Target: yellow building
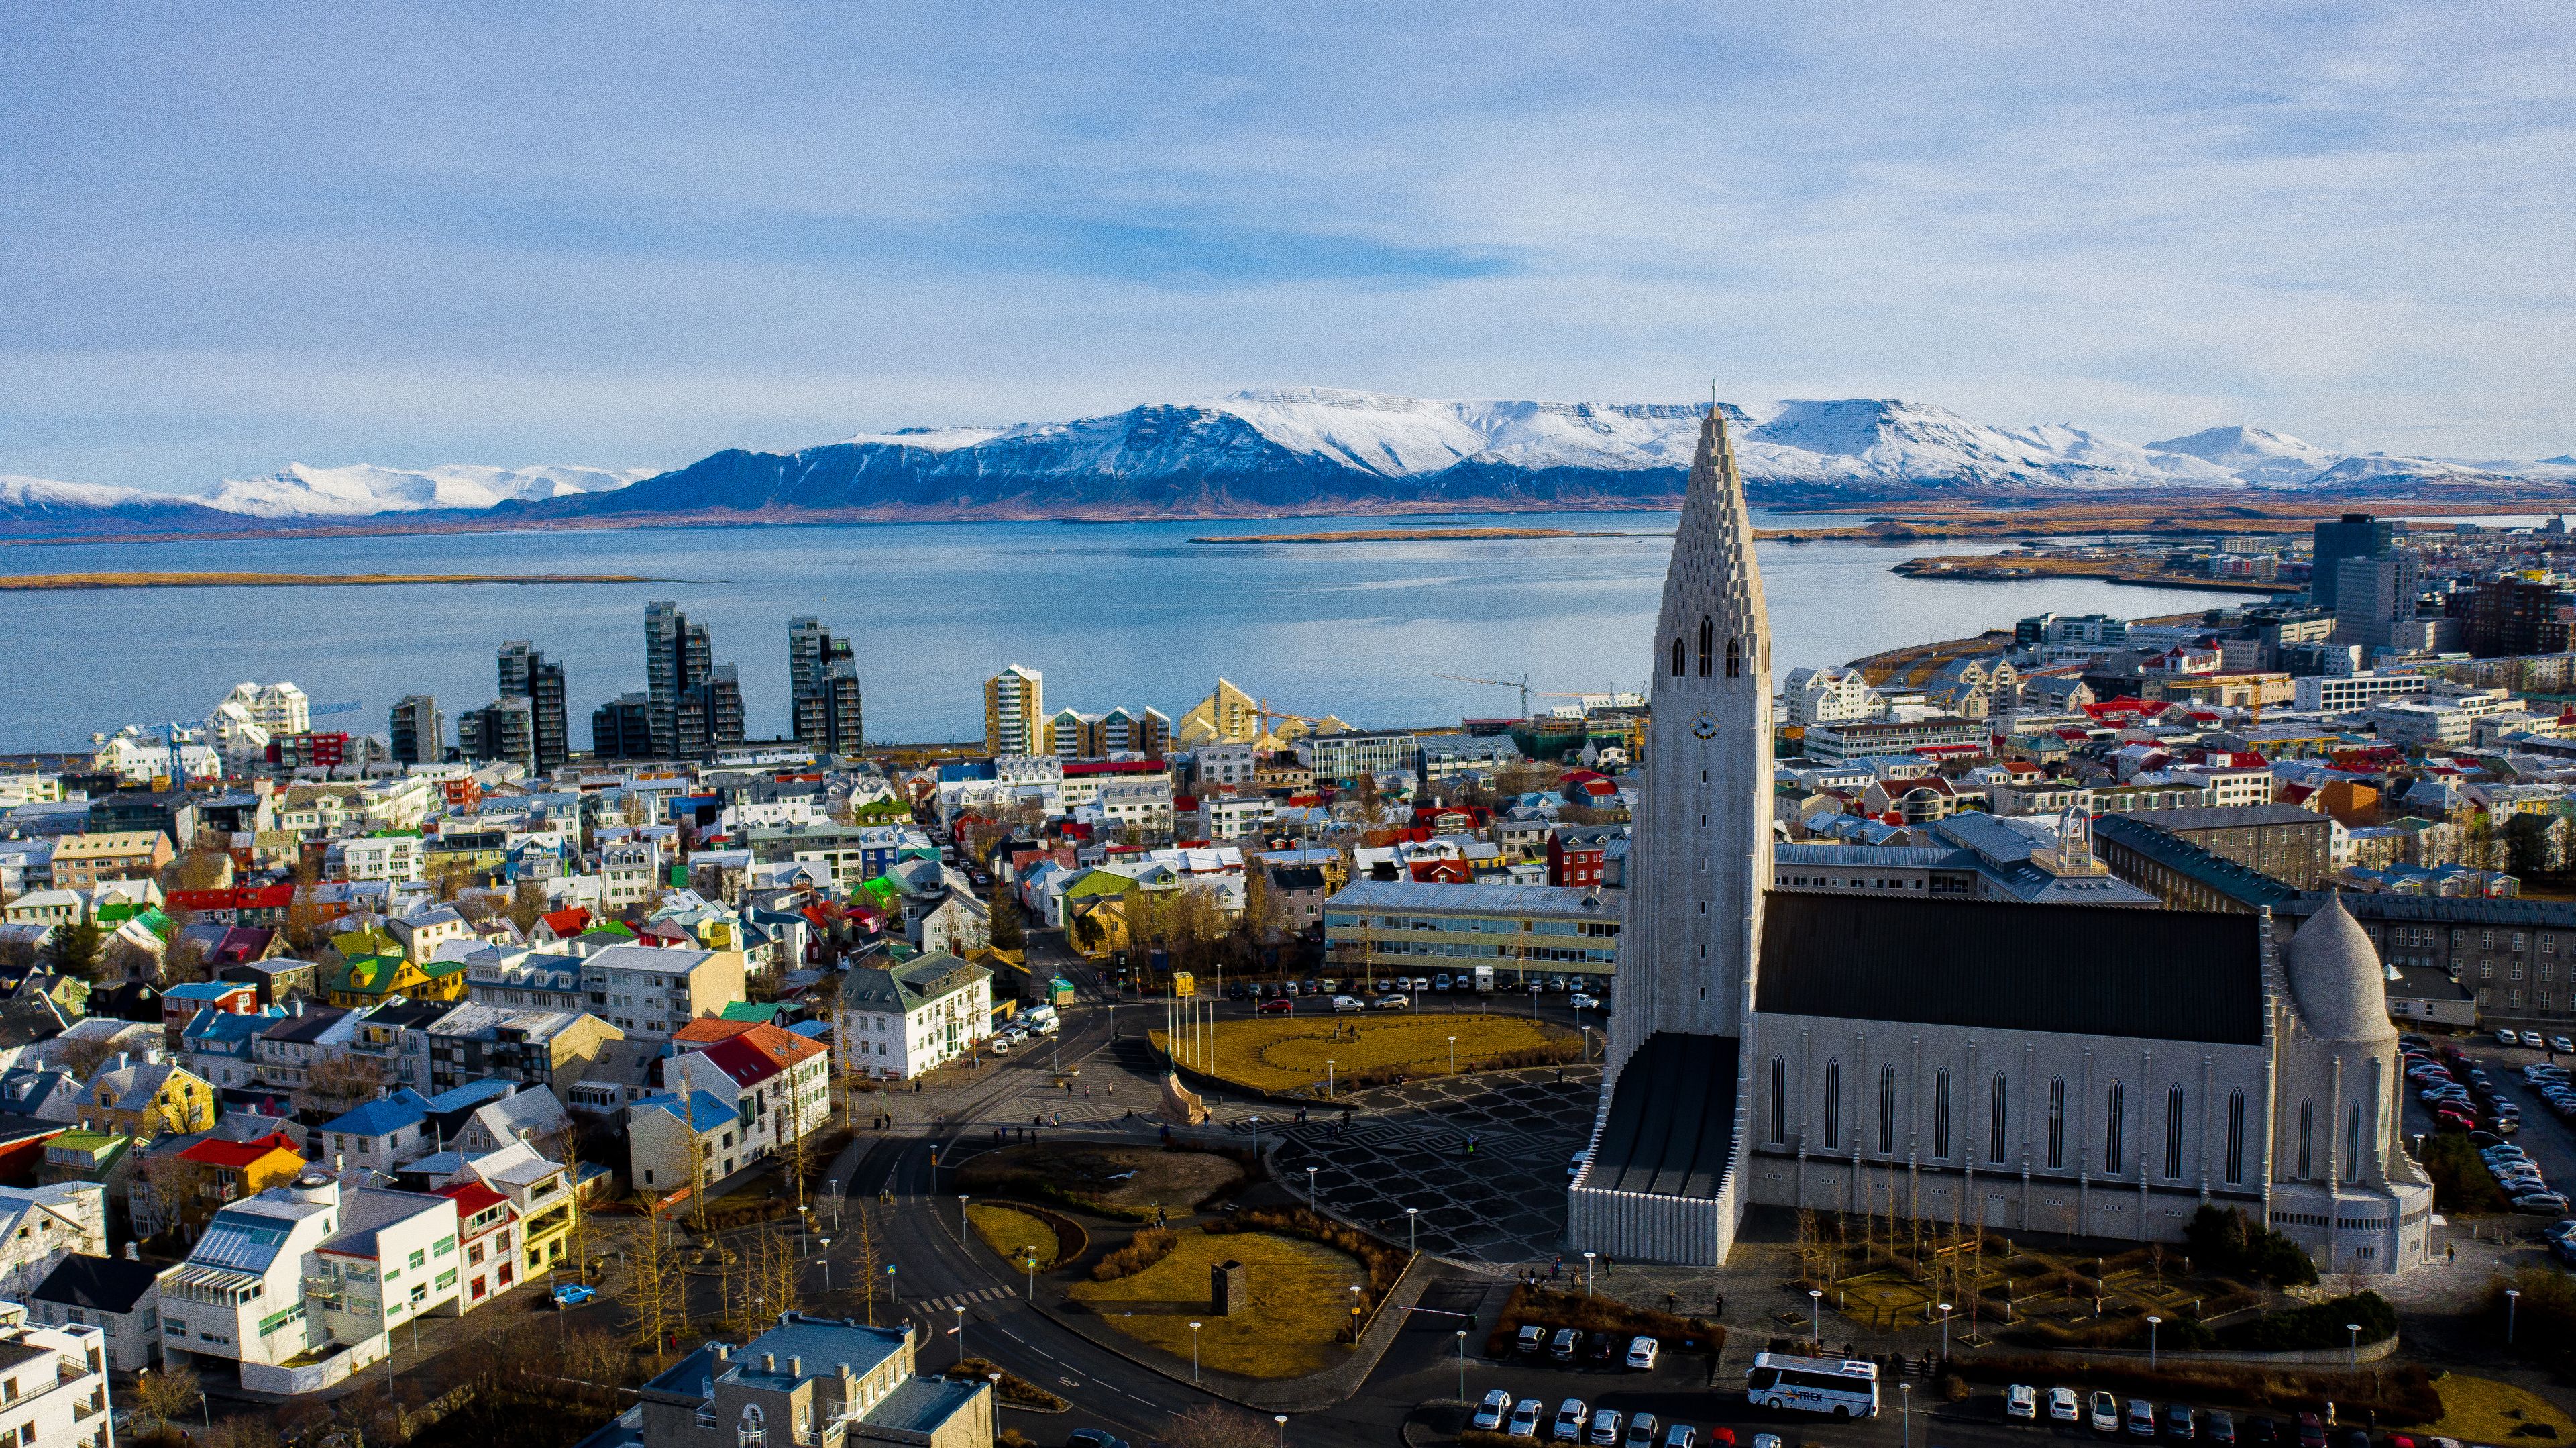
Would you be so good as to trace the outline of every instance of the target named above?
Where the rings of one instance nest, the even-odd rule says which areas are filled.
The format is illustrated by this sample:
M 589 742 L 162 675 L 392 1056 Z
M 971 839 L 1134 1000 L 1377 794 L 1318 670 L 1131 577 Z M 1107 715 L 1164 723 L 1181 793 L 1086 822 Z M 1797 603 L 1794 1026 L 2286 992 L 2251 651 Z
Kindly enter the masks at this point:
M 168 835 L 156 830 L 87 833 L 65 836 L 58 841 L 52 863 L 54 885 L 63 889 L 87 889 L 104 879 L 151 878 L 173 857 Z
M 1043 677 L 1041 672 L 1015 663 L 985 681 L 985 750 L 993 756 L 1053 754 L 1052 742 L 1044 737 L 1048 725 L 1043 703 Z
M 414 963 L 398 953 L 364 953 L 348 958 L 343 968 L 324 976 L 323 994 L 329 1004 L 363 1010 L 374 1007 L 397 995 L 416 1001 L 446 1002 L 465 999 L 468 977 L 464 961 L 454 960 Z
M 181 1067 L 166 1063 L 131 1063 L 105 1067 L 83 1090 L 78 1111 L 80 1127 L 89 1131 L 148 1140 L 164 1133 L 185 1133 L 210 1130 L 216 1121 L 214 1086 Z
M 1173 727 L 1172 739 L 1178 748 L 1193 749 L 1209 744 L 1250 743 L 1265 751 L 1276 752 L 1311 732 L 1328 733 L 1348 731 L 1349 725 L 1331 715 L 1309 721 L 1293 715 L 1264 712 L 1263 704 L 1221 676 L 1209 696 L 1184 713 Z M 1273 719 L 1280 721 L 1275 731 L 1268 723 Z

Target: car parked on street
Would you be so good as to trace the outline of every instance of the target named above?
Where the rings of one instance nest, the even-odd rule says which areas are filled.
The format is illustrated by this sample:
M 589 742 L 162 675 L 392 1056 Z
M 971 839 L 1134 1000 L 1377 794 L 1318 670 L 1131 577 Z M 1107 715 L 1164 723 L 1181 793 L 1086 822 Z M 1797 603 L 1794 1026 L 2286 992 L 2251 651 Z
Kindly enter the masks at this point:
M 1623 1448 L 1656 1448 L 1656 1438 L 1659 1422 L 1655 1414 L 1644 1412 L 1639 1412 L 1631 1415 Z
M 1632 1338 L 1626 1352 L 1625 1363 L 1628 1369 L 1643 1371 L 1652 1370 L 1656 1365 L 1659 1354 L 1659 1342 L 1655 1337 L 1640 1335 Z
M 2076 1423 L 2081 1419 L 2081 1404 L 2077 1391 L 2063 1386 L 2051 1388 L 2047 1396 L 2049 1418 L 2056 1422 Z
M 1562 1402 L 1555 1419 L 1551 1434 L 1552 1441 L 1581 1442 L 1588 1410 L 1581 1399 L 1569 1397 Z
M 1404 1009 L 1411 1005 L 1410 999 L 1404 994 L 1389 994 L 1379 998 L 1375 1003 L 1377 1009 Z
M 1337 994 L 1332 997 L 1331 1007 L 1336 1012 L 1358 1011 L 1366 1008 L 1360 999 L 1347 995 Z
M 1526 1323 L 1521 1326 L 1516 1336 L 1515 1349 L 1521 1353 L 1534 1353 L 1544 1347 L 1547 1335 L 1546 1327 L 1533 1323 Z
M 1507 1431 L 1514 1437 L 1535 1439 L 1538 1431 L 1538 1425 L 1544 1411 L 1542 1402 L 1534 1397 L 1519 1401 L 1515 1408 Z
M 2192 1408 L 2182 1404 L 2171 1404 L 2166 1411 L 2165 1435 L 2174 1442 L 2191 1442 L 2196 1436 L 2196 1417 Z
M 2091 1396 L 2089 1404 L 2089 1426 L 2095 1432 L 2105 1434 L 2118 1433 L 2121 1424 L 2118 1398 L 2108 1391 L 2097 1390 Z
M 2153 1439 L 2157 1433 L 2157 1421 L 2152 1403 L 2144 1399 L 2132 1399 L 2127 1402 L 2125 1426 L 2129 1436 Z
M 2005 1410 L 2008 1418 L 2018 1421 L 2036 1421 L 2038 1414 L 2038 1396 L 2035 1388 L 2025 1384 L 2016 1384 L 2008 1387 L 2005 1394 Z
M 1509 1417 L 1514 1400 L 1510 1391 L 1497 1388 L 1486 1392 L 1472 1421 L 1472 1426 L 1479 1430 L 1499 1431 Z
M 1575 1361 L 1581 1342 L 1581 1334 L 1577 1329 L 1567 1327 L 1556 1330 L 1552 1338 L 1550 1352 L 1551 1357 L 1558 1362 L 1570 1363 Z
M 1284 997 L 1263 1000 L 1255 1008 L 1257 1013 L 1268 1014 L 1294 1014 L 1294 1001 Z

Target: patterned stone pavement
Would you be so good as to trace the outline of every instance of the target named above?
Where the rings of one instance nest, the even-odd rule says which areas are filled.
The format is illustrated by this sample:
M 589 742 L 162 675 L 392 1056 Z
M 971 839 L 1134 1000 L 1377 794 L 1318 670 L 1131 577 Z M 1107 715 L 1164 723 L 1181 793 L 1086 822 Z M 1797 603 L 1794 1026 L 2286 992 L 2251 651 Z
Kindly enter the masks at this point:
M 1355 1111 L 1347 1130 L 1338 1112 L 1320 1108 L 1301 1126 L 1266 1113 L 1261 1132 L 1286 1139 L 1276 1159 L 1280 1179 L 1295 1191 L 1312 1165 L 1319 1204 L 1345 1217 L 1375 1225 L 1394 1240 L 1405 1239 L 1405 1208 L 1416 1208 L 1419 1247 L 1436 1255 L 1501 1267 L 1547 1260 L 1556 1252 L 1563 1232 L 1568 1159 L 1587 1138 L 1598 1098 L 1598 1067 L 1567 1067 L 1560 1085 L 1556 1068 L 1434 1079 L 1356 1093 L 1341 1102 Z M 1252 1125 L 1238 1117 L 1227 1126 L 1249 1136 Z M 1476 1142 L 1473 1157 L 1465 1151 L 1470 1133 Z

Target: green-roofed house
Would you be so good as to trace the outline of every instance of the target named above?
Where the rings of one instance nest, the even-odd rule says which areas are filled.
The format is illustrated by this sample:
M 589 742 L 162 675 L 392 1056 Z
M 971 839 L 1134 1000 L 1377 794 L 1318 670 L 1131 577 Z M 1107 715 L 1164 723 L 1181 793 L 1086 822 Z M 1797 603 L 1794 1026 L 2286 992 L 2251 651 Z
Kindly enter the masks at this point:
M 727 1003 L 718 1014 L 721 1020 L 784 1026 L 780 1018 L 786 1008 L 781 1004 L 744 1001 Z
M 72 1182 L 96 1183 L 107 1187 L 110 1200 L 122 1200 L 134 1166 L 131 1136 L 76 1128 L 61 1132 L 46 1141 L 37 1179 L 44 1185 Z

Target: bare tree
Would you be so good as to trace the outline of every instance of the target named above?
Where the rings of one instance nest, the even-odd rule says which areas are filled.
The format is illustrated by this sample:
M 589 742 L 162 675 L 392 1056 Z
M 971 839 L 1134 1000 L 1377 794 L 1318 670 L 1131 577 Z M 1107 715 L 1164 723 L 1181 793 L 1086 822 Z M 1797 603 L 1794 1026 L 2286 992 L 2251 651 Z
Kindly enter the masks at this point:
M 1207 1403 L 1173 1414 L 1161 1439 L 1170 1448 L 1264 1448 L 1271 1440 L 1270 1427 L 1251 1414 L 1225 1404 Z
M 213 1168 L 171 1151 L 145 1158 L 139 1169 L 138 1195 L 149 1195 L 152 1216 L 161 1231 L 179 1230 L 189 1240 L 221 1204 L 216 1198 Z
M 334 1055 L 316 1059 L 294 1096 L 298 1106 L 336 1116 L 380 1097 L 386 1084 L 386 1074 L 378 1063 L 361 1057 Z
M 882 1258 L 883 1246 L 873 1213 L 864 1203 L 857 1207 L 856 1218 L 848 1229 L 853 1264 L 860 1277 L 860 1291 L 868 1325 L 873 1326 L 873 1307 L 884 1265 Z
M 197 1375 L 184 1365 L 143 1371 L 137 1376 L 131 1389 L 136 1404 L 148 1418 L 165 1425 L 174 1425 L 198 1407 L 201 1389 Z
M 649 1211 L 630 1231 L 626 1255 L 627 1280 L 624 1291 L 639 1334 L 658 1363 L 667 1343 L 687 1319 L 686 1280 L 679 1250 L 671 1238 L 670 1224 Z
M 57 1069 L 86 1084 L 115 1053 L 111 1043 L 102 1039 L 85 1038 L 62 1040 L 55 1044 L 49 1054 Z

